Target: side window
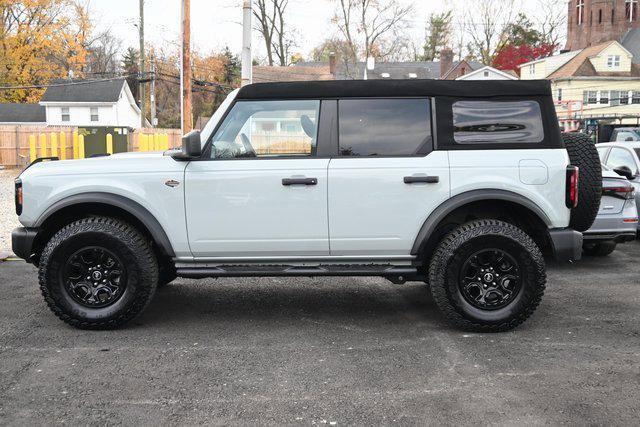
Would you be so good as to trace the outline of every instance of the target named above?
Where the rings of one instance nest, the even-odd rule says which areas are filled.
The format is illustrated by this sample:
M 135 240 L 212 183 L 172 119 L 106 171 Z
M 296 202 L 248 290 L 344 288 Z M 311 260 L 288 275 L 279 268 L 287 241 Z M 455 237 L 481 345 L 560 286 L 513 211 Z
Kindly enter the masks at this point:
M 615 141 L 620 142 L 635 141 L 637 140 L 637 136 L 632 132 L 624 131 L 620 131 L 618 132 L 617 132 Z
M 348 99 L 339 101 L 339 152 L 341 156 L 402 156 L 427 155 L 432 149 L 432 142 L 429 98 L 421 99 Z
M 608 149 L 608 147 L 598 147 L 597 149 L 601 164 L 602 163 L 604 163 L 605 159 Z
M 320 100 L 294 100 L 290 101 L 238 101 L 233 107 L 213 137 L 211 148 L 211 158 L 218 159 L 302 156 L 310 156 L 315 153 L 320 105 Z
M 617 147 L 613 147 L 611 151 L 607 160 L 607 166 L 613 169 L 625 166 L 631 170 L 633 174 L 638 174 L 638 168 L 636 164 L 632 154 L 629 150 L 622 148 Z
M 544 138 L 544 130 L 540 105 L 534 101 L 481 101 L 470 100 L 453 103 L 454 141 L 459 144 L 478 144 L 541 143 Z

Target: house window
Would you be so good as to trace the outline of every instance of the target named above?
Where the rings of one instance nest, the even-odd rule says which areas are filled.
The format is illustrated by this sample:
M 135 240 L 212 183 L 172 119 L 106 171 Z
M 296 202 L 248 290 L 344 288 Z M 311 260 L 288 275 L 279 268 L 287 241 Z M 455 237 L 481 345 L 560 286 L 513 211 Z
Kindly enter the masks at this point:
M 640 91 L 633 91 L 632 96 L 632 104 L 640 104 Z
M 602 104 L 609 104 L 610 95 L 609 91 L 600 91 L 600 98 L 599 103 Z
M 603 12 L 601 8 L 599 11 L 598 21 L 600 25 L 601 24 L 603 19 Z
M 620 104 L 623 105 L 628 105 L 630 96 L 629 95 L 629 91 L 621 91 L 620 94 Z
M 61 110 L 61 118 L 62 122 L 69 122 L 70 120 L 70 111 L 69 107 L 62 107 Z
M 584 21 L 584 0 L 577 0 L 577 4 L 576 9 L 577 9 L 576 13 L 577 17 L 577 25 L 582 25 Z
M 563 89 L 559 88 L 557 90 L 557 99 L 558 101 L 562 101 L 562 90 Z
M 628 21 L 629 22 L 633 22 L 637 20 L 638 10 L 638 0 L 626 0 L 625 3 L 625 16 Z
M 621 56 L 619 55 L 609 55 L 607 58 L 607 67 L 610 68 L 619 68 L 620 66 Z
M 489 71 L 484 71 L 484 77 L 489 77 Z
M 598 102 L 598 92 L 596 91 L 588 91 L 587 94 L 587 104 L 597 104 Z
M 94 107 L 90 108 L 91 122 L 98 122 L 99 120 L 99 113 L 98 108 Z
M 529 70 L 529 74 L 531 75 L 535 75 L 536 71 L 536 64 L 532 64 L 531 66 L 530 64 Z

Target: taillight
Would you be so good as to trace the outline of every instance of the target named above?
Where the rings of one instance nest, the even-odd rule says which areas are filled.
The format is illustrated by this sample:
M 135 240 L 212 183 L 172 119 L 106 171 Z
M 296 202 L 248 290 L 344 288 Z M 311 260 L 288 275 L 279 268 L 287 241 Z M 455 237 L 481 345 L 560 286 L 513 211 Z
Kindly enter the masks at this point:
M 15 197 L 16 213 L 18 216 L 21 215 L 22 211 L 23 203 L 23 190 L 22 183 L 20 179 L 16 179 L 15 182 Z
M 623 182 L 619 182 L 619 180 L 612 181 L 604 180 L 603 185 L 603 190 L 602 194 L 608 196 L 614 197 L 622 199 L 635 199 L 635 191 L 634 187 L 630 184 Z
M 567 166 L 566 173 L 566 206 L 571 209 L 575 208 L 578 203 L 578 196 L 579 174 L 579 168 L 571 165 Z

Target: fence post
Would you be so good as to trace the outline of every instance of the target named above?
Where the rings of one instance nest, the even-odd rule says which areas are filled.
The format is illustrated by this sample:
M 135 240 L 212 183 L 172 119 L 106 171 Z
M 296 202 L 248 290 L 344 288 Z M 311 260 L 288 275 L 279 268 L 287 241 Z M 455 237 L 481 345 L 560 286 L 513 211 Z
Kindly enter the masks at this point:
M 84 159 L 85 157 L 85 148 L 84 135 L 79 135 L 78 138 L 78 155 L 80 159 Z
M 66 160 L 66 152 L 67 148 L 66 139 L 66 133 L 62 131 L 61 131 L 59 135 L 60 143 L 60 160 Z
M 73 156 L 74 160 L 79 158 L 79 139 L 78 132 L 74 131 L 72 136 Z
M 37 156 L 37 154 L 36 135 L 31 134 L 33 135 L 29 135 L 29 149 L 30 163 L 31 163 L 36 160 Z
M 42 133 L 41 132 L 39 139 L 40 150 L 39 157 L 42 158 L 47 157 L 47 146 L 46 148 L 47 141 L 46 134 Z
M 106 137 L 106 148 L 107 154 L 113 155 L 113 137 L 111 134 L 107 134 Z
M 57 134 L 55 133 L 50 133 L 50 144 L 51 156 L 54 157 L 58 157 L 58 149 Z
M 167 133 L 163 134 L 164 145 L 164 149 L 167 150 L 169 150 L 169 137 Z

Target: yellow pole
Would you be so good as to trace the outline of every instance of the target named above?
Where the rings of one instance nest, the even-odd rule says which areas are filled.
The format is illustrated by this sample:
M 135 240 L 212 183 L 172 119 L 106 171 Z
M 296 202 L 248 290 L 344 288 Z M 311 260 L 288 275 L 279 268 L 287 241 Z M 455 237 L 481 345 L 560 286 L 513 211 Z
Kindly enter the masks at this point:
M 31 134 L 33 135 L 29 135 L 29 146 L 30 162 L 32 162 L 37 159 L 37 154 L 36 135 Z
M 149 144 L 148 137 L 144 133 L 140 133 L 139 136 L 139 151 L 144 152 L 148 151 L 149 149 Z
M 39 138 L 40 152 L 39 157 L 42 158 L 47 157 L 47 149 L 46 145 L 47 139 L 46 140 L 46 135 L 47 134 L 41 133 Z
M 72 138 L 73 152 L 73 158 L 75 159 L 79 159 L 79 139 L 78 132 L 74 130 Z
M 113 154 L 113 137 L 111 134 L 107 134 L 106 137 L 106 150 L 108 154 Z
M 57 134 L 55 133 L 50 133 L 50 140 L 51 156 L 54 157 L 58 157 L 58 147 Z
M 66 133 L 61 131 L 59 135 L 60 143 L 60 160 L 66 160 L 66 152 L 67 148 L 66 139 Z
M 169 150 L 169 139 L 168 134 L 164 133 L 166 134 L 163 134 L 164 145 L 163 143 L 164 150 Z
M 79 135 L 78 138 L 78 155 L 81 159 L 85 158 L 85 146 L 84 135 Z
M 153 134 L 149 134 L 148 137 L 149 142 L 148 143 L 149 147 L 149 151 L 155 151 L 155 139 Z

